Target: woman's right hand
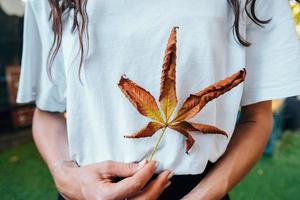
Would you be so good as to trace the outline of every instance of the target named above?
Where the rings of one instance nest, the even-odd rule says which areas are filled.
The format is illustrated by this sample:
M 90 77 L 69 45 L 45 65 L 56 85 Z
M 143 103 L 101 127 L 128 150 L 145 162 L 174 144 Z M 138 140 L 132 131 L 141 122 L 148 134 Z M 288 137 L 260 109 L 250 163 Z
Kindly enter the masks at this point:
M 120 200 L 128 198 L 134 200 L 138 199 L 149 200 L 153 200 L 157 199 L 164 189 L 170 185 L 170 179 L 173 173 L 167 170 L 163 172 L 147 186 L 143 189 L 144 187 L 153 175 L 157 166 L 156 161 L 136 163 L 122 163 L 111 161 L 104 161 L 104 162 L 78 167 L 73 162 L 64 162 L 56 168 L 53 174 L 56 186 L 59 192 L 68 200 Z M 120 177 L 125 178 L 118 182 L 113 182 L 113 177 Z

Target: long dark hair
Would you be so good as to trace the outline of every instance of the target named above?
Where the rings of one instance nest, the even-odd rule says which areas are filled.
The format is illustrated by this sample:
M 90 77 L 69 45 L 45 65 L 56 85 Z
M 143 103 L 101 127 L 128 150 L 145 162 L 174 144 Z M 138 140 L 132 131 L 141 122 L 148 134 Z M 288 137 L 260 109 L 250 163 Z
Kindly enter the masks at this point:
M 62 39 L 62 33 L 63 27 L 62 22 L 64 14 L 73 9 L 74 11 L 73 25 L 72 30 L 73 32 L 77 31 L 80 44 L 80 65 L 78 73 L 80 73 L 84 57 L 84 51 L 85 53 L 83 37 L 86 32 L 88 36 L 88 17 L 86 9 L 88 0 L 48 0 L 51 8 L 51 12 L 50 17 L 52 20 L 52 27 L 54 34 L 54 40 L 51 49 L 49 53 L 48 62 L 48 66 L 51 67 L 54 59 L 61 45 Z M 241 10 L 240 0 L 227 0 L 232 9 L 234 14 L 233 33 L 240 44 L 246 47 L 251 45 L 250 41 L 248 41 L 241 35 L 240 30 L 240 16 L 242 12 L 245 11 L 247 15 L 253 22 L 259 26 L 262 26 L 270 22 L 270 19 L 259 19 L 256 14 L 255 10 L 256 0 L 246 0 L 243 11 Z
M 80 70 L 82 66 L 85 52 L 84 45 L 84 34 L 87 33 L 87 39 L 88 37 L 88 21 L 89 21 L 87 13 L 87 0 L 48 0 L 51 10 L 49 18 L 50 21 L 52 18 L 52 28 L 54 35 L 54 37 L 52 45 L 48 55 L 47 70 L 48 68 L 48 75 L 51 74 L 51 67 L 56 56 L 60 48 L 62 42 L 63 24 L 63 19 L 64 15 L 74 9 L 74 15 L 72 29 L 71 31 L 73 32 L 77 31 L 78 32 L 80 59 L 80 66 L 78 74 L 80 78 Z

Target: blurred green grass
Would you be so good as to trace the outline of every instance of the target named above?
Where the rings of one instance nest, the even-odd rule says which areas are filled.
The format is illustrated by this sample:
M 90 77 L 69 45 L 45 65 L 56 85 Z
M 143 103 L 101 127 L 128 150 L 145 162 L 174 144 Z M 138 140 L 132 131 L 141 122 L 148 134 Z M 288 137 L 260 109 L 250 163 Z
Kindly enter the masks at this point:
M 300 200 L 300 134 L 296 133 L 287 132 L 276 142 L 276 148 L 275 153 L 273 157 L 262 157 L 260 160 L 252 170 L 240 184 L 230 193 L 233 200 L 238 200 L 242 199 L 245 200 Z
M 262 157 L 250 174 L 229 194 L 233 200 L 293 200 L 300 200 L 300 134 L 286 132 L 277 143 L 275 153 L 273 157 Z M 56 191 L 51 177 L 45 165 L 38 154 L 34 144 L 27 144 L 6 151 L 0 154 L 0 199 L 5 200 L 23 200 L 56 199 Z
M 52 180 L 47 168 L 41 159 L 34 144 L 26 144 L 6 151 L 0 154 L 0 199 L 5 200 L 49 200 L 54 200 L 56 197 L 55 187 Z

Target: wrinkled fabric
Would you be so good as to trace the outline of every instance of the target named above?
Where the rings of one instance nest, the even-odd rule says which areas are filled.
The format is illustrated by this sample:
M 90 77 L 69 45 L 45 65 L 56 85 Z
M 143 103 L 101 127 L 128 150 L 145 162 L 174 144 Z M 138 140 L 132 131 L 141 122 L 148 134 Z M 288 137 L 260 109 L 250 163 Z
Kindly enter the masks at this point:
M 48 53 L 53 40 L 51 24 L 48 20 L 50 10 L 47 1 L 29 0 L 26 5 L 22 67 L 17 102 L 22 103 L 34 101 L 41 110 L 56 112 L 67 112 L 67 125 L 69 145 L 71 157 L 81 165 L 110 160 L 125 162 L 133 162 L 148 158 L 159 136 L 159 132 L 150 138 L 138 139 L 129 139 L 122 136 L 133 133 L 143 127 L 149 120 L 138 113 L 123 95 L 117 85 L 120 77 L 124 74 L 149 91 L 157 100 L 159 96 L 161 71 L 163 62 L 163 55 L 172 26 L 178 26 L 177 35 L 177 48 L 176 85 L 178 101 L 174 114 L 190 94 L 197 92 L 211 84 L 219 81 L 245 67 L 247 71 L 246 81 L 207 105 L 200 113 L 190 120 L 194 122 L 213 125 L 227 132 L 229 137 L 217 135 L 204 135 L 196 132 L 192 133 L 195 143 L 187 155 L 185 151 L 185 137 L 168 128 L 154 157 L 159 163 L 158 172 L 164 169 L 171 169 L 177 174 L 199 174 L 203 172 L 208 161 L 215 162 L 225 151 L 233 133 L 239 108 L 262 101 L 286 97 L 300 94 L 300 48 L 287 0 L 258 0 L 256 6 L 258 18 L 265 19 L 273 18 L 271 22 L 263 28 L 257 26 L 246 16 L 241 16 L 240 33 L 253 44 L 248 49 L 238 44 L 232 32 L 233 12 L 226 1 L 213 0 L 209 1 L 199 0 L 184 1 L 180 0 L 142 0 L 89 0 L 87 10 L 89 17 L 89 44 L 85 39 L 85 49 L 90 48 L 86 52 L 82 68 L 80 72 L 81 84 L 78 75 L 80 57 L 78 53 L 79 42 L 77 34 L 71 32 L 73 11 L 64 15 L 64 25 L 62 46 L 52 66 L 52 82 L 48 77 L 46 67 Z

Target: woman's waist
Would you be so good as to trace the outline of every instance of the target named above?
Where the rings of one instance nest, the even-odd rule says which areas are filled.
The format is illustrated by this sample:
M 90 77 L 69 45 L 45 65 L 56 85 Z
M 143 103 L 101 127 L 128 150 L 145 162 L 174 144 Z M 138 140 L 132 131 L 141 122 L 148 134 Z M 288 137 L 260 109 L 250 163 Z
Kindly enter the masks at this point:
M 209 148 L 206 149 L 204 145 L 195 144 L 193 148 L 187 155 L 185 152 L 184 139 L 180 142 L 176 143 L 170 143 L 166 146 L 164 141 L 160 146 L 152 158 L 158 162 L 158 167 L 155 173 L 159 173 L 164 170 L 171 170 L 177 175 L 197 174 L 201 174 L 204 170 L 209 160 L 217 160 L 215 152 L 208 151 Z M 131 145 L 127 146 L 116 144 L 111 146 L 101 146 L 101 142 L 94 147 L 90 145 L 86 148 L 84 145 L 77 147 L 70 145 L 72 147 L 70 151 L 72 159 L 76 160 L 80 164 L 78 165 L 84 166 L 90 164 L 102 162 L 108 160 L 112 160 L 125 163 L 135 162 L 139 162 L 145 159 L 149 160 L 154 144 L 148 144 L 146 141 L 143 146 L 137 145 Z M 108 142 L 102 142 L 107 145 Z M 209 147 L 211 145 L 205 145 Z M 218 155 L 221 156 L 221 153 Z

